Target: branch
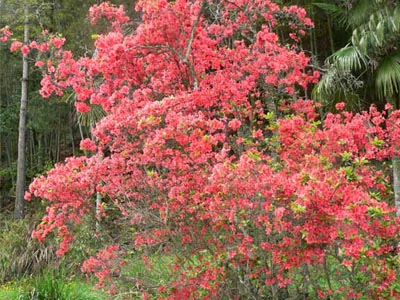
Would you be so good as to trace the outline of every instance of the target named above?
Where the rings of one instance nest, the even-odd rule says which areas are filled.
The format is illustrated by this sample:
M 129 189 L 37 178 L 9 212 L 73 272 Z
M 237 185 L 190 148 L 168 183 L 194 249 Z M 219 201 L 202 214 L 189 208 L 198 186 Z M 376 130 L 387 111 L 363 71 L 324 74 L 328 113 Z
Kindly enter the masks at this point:
M 195 31 L 200 20 L 200 18 L 204 12 L 205 7 L 206 5 L 206 1 L 204 0 L 201 5 L 200 11 L 199 12 L 192 26 L 191 31 L 190 37 L 188 43 L 185 56 L 187 60 L 188 60 L 191 50 L 195 34 Z
M 190 74 L 193 79 L 193 88 L 194 90 L 198 89 L 199 81 L 192 63 L 189 60 L 185 55 L 179 51 L 174 48 L 173 48 L 168 45 L 163 45 L 157 44 L 159 45 L 143 46 L 137 46 L 137 48 L 147 49 L 154 50 L 167 50 L 179 57 L 180 60 L 188 66 Z

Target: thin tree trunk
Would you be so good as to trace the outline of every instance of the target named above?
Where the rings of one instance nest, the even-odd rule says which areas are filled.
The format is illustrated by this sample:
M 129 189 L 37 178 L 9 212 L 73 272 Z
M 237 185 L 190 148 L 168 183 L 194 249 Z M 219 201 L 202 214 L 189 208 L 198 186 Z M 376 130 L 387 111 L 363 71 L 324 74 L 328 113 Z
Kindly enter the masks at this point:
M 26 165 L 25 150 L 26 152 L 26 116 L 27 112 L 28 90 L 29 71 L 28 60 L 28 54 L 23 54 L 23 69 L 21 89 L 21 97 L 20 110 L 19 127 L 18 148 L 17 171 L 16 196 L 14 216 L 16 220 L 23 218 L 24 214 L 24 197 L 25 187 Z M 26 45 L 29 41 L 29 9 L 27 3 L 25 3 L 24 12 L 25 16 L 24 27 L 24 42 Z
M 98 190 L 96 193 L 96 232 L 99 233 L 101 229 L 101 224 L 102 202 L 102 196 L 100 192 Z M 95 138 L 93 135 L 93 130 L 94 122 L 95 121 L 91 120 L 90 125 L 90 136 L 93 141 Z

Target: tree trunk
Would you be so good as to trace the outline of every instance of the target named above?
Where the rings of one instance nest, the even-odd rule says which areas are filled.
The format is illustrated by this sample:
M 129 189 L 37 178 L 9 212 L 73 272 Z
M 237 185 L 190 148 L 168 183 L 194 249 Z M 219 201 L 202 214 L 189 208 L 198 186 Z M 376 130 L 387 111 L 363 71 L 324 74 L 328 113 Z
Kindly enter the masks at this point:
M 396 212 L 397 216 L 400 216 L 400 156 L 396 156 L 392 158 L 393 178 L 393 189 L 394 193 L 395 205 L 397 210 Z
M 17 171 L 16 194 L 14 217 L 16 220 L 23 218 L 24 214 L 24 197 L 25 187 L 26 165 L 25 150 L 26 152 L 26 116 L 27 112 L 28 90 L 29 71 L 28 60 L 28 54 L 23 54 L 23 69 L 21 89 L 21 97 L 20 110 L 19 127 L 18 148 Z M 29 9 L 27 4 L 25 2 L 24 12 L 25 16 L 24 27 L 24 42 L 26 45 L 29 41 Z

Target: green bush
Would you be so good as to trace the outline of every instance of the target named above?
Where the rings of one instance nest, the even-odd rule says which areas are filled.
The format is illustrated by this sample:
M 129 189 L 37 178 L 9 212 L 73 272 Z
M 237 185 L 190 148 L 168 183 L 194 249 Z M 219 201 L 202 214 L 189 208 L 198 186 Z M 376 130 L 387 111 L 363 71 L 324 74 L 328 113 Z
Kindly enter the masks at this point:
M 2 218 L 0 222 L 0 284 L 7 282 L 7 281 L 17 279 L 30 274 L 39 273 L 43 270 L 59 263 L 59 259 L 55 255 L 55 245 L 49 240 L 44 243 L 40 243 L 31 237 L 33 226 L 31 220 L 25 220 L 17 221 L 9 220 Z
M 31 234 L 34 229 L 36 224 L 41 221 L 39 216 L 31 216 L 19 221 L 14 220 L 0 215 L 0 285 L 12 280 L 16 280 L 29 275 L 37 275 L 43 272 L 43 270 L 59 269 L 61 267 L 67 276 L 79 273 L 83 261 L 93 255 L 109 241 L 106 234 L 94 239 L 92 231 L 95 225 L 89 218 L 84 218 L 81 224 L 75 228 L 75 239 L 71 246 L 71 250 L 63 257 L 57 257 L 55 253 L 60 242 L 54 237 L 50 236 L 42 243 L 31 237 Z M 38 211 L 42 211 L 39 206 Z

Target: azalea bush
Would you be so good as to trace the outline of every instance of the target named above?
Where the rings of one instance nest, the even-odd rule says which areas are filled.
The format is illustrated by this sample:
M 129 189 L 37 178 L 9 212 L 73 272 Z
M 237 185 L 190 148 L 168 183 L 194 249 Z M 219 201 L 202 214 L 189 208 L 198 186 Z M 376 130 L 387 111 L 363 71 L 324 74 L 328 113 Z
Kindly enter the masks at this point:
M 99 287 L 108 287 L 113 294 L 120 288 L 118 280 L 128 282 L 147 299 L 284 299 L 304 297 L 323 299 L 399 299 L 397 282 L 398 266 L 397 246 L 399 226 L 393 205 L 387 163 L 399 148 L 399 111 L 379 111 L 374 108 L 361 114 L 346 112 L 342 103 L 337 106 L 338 112 L 321 120 L 315 103 L 305 98 L 308 86 L 318 80 L 319 74 L 308 67 L 309 59 L 296 45 L 313 25 L 303 9 L 295 6 L 282 8 L 268 0 L 240 1 L 142 1 L 135 5 L 143 20 L 136 27 L 121 8 L 105 3 L 93 6 L 90 12 L 91 21 L 109 20 L 109 31 L 98 36 L 95 42 L 96 53 L 91 57 L 74 58 L 71 52 L 62 49 L 64 39 L 49 36 L 46 46 L 14 44 L 13 50 L 30 51 L 49 51 L 51 59 L 35 63 L 44 73 L 41 96 L 59 95 L 72 90 L 76 95 L 75 109 L 83 113 L 99 104 L 107 114 L 93 128 L 93 139 L 82 140 L 81 147 L 92 155 L 70 158 L 33 182 L 25 199 L 42 198 L 48 201 L 47 214 L 33 235 L 41 241 L 55 231 L 61 241 L 58 254 L 64 256 L 74 238 L 73 225 L 80 222 L 84 215 L 93 214 L 95 200 L 100 195 L 103 203 L 97 213 L 103 216 L 113 207 L 119 209 L 114 218 L 129 228 L 121 245 L 113 244 L 84 262 L 83 271 L 97 275 Z M 131 249 L 142 254 L 147 268 L 153 268 L 146 254 L 162 251 L 171 258 L 170 268 L 174 276 L 156 286 L 141 279 L 124 277 L 124 266 Z

